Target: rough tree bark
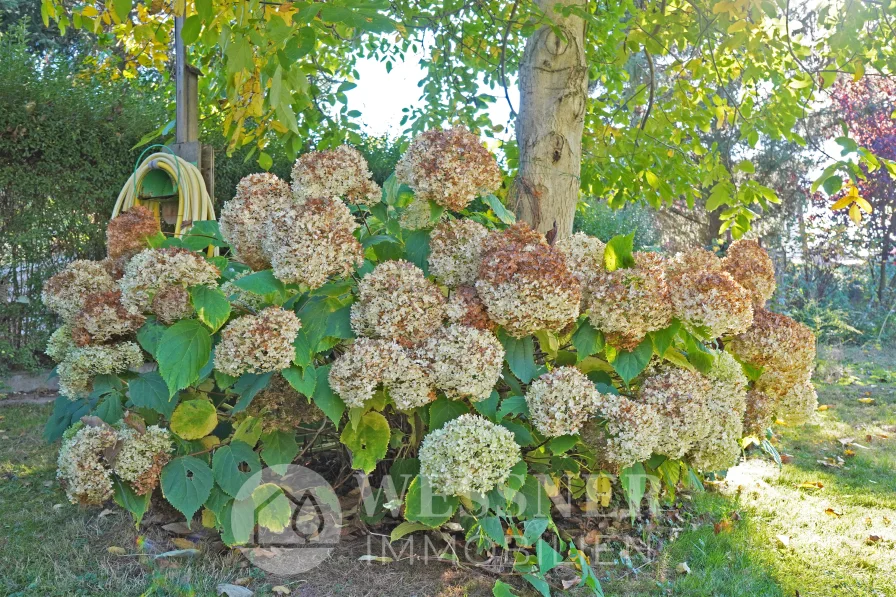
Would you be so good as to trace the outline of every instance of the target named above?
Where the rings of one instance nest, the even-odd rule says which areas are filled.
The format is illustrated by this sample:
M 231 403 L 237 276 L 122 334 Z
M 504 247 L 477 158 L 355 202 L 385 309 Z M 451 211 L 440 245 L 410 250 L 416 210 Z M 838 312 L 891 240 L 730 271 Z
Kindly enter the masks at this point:
M 585 107 L 587 96 L 587 70 L 584 47 L 585 23 L 579 16 L 562 17 L 553 12 L 556 5 L 585 5 L 585 0 L 537 0 L 539 6 L 550 15 L 564 35 L 559 37 L 551 27 L 543 27 L 528 39 L 519 69 L 520 106 L 515 129 L 520 153 L 520 168 L 509 198 L 517 217 L 543 233 L 555 230 L 558 238 L 570 235 L 579 191 Z

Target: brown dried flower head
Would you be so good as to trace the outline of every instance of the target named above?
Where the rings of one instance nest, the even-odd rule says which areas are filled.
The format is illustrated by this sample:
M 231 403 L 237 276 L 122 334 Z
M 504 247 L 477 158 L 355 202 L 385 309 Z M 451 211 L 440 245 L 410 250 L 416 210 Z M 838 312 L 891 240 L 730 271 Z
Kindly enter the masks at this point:
M 295 353 L 293 345 L 302 323 L 294 312 L 277 307 L 268 307 L 256 315 L 246 315 L 230 321 L 221 332 L 221 341 L 215 349 L 215 369 L 232 376 L 238 376 L 244 373 L 262 373 L 281 370 L 290 367 Z
M 809 328 L 787 316 L 769 311 L 763 308 L 755 308 L 754 313 L 753 324 L 747 331 L 733 338 L 727 347 L 732 353 L 754 366 L 759 366 L 780 371 L 790 371 L 796 369 L 810 370 L 814 362 L 816 351 L 816 337 Z
M 109 258 L 116 260 L 122 257 L 129 258 L 148 247 L 147 239 L 161 232 L 160 224 L 150 209 L 144 206 L 135 206 L 130 209 L 121 213 L 109 222 L 107 229 L 107 253 Z
M 726 256 L 722 261 L 723 268 L 732 275 L 735 280 L 752 294 L 755 305 L 762 306 L 771 298 L 776 287 L 774 265 L 767 252 L 754 240 L 740 240 L 735 242 L 728 248 Z
M 351 324 L 357 335 L 375 338 L 390 339 L 406 346 L 414 345 L 424 340 L 441 328 L 444 312 L 445 299 L 436 285 L 425 277 L 422 271 L 413 263 L 398 260 L 382 262 L 358 284 L 358 301 L 353 304 L 351 310 Z
M 265 432 L 283 431 L 288 432 L 294 432 L 299 426 L 321 421 L 325 415 L 311 400 L 298 392 L 279 374 L 274 374 L 268 386 L 255 397 L 246 411 L 248 415 L 262 418 L 262 427 Z
M 432 130 L 422 133 L 415 138 L 396 166 L 395 174 L 398 180 L 409 185 L 418 199 L 433 201 L 449 210 L 459 211 L 464 209 L 478 196 L 496 191 L 501 183 L 501 174 L 494 156 L 483 146 L 480 139 L 464 127 L 459 126 L 445 130 Z
M 496 323 L 489 318 L 484 306 L 474 287 L 470 286 L 462 286 L 451 292 L 445 307 L 446 318 L 451 322 L 478 329 L 493 331 L 496 327 Z
M 114 339 L 118 339 L 133 333 L 144 323 L 145 319 L 141 314 L 129 312 L 121 303 L 121 292 L 117 290 L 108 292 L 90 295 L 85 302 L 85 306 L 75 317 L 72 322 L 71 333 L 74 343 L 79 346 L 85 346 L 91 344 L 103 343 Z
M 65 320 L 69 321 L 82 309 L 88 296 L 98 293 L 108 292 L 116 290 L 116 284 L 102 262 L 83 260 L 76 260 L 69 264 L 61 271 L 47 280 L 44 285 L 41 297 L 43 302 L 47 307 Z
M 491 319 L 503 327 L 512 335 L 519 337 L 541 330 L 559 331 L 578 316 L 581 290 L 578 280 L 568 269 L 564 255 L 547 244 L 544 237 L 524 223 L 519 223 L 499 233 L 491 233 L 483 243 L 482 261 L 475 287 Z

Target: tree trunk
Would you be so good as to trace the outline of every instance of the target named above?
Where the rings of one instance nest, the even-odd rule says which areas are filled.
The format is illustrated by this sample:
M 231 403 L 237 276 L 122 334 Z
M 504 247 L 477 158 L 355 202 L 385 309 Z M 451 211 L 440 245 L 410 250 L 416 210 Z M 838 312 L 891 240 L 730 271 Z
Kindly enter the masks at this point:
M 516 132 L 520 155 L 520 167 L 509 198 L 518 218 L 544 233 L 555 230 L 558 238 L 570 235 L 579 194 L 585 107 L 587 96 L 587 70 L 584 47 L 585 23 L 579 16 L 561 17 L 552 11 L 557 4 L 586 6 L 585 0 L 537 0 L 538 5 L 553 18 L 556 24 L 564 33 L 563 37 L 556 35 L 551 27 L 542 27 L 528 39 L 519 69 L 520 103 Z

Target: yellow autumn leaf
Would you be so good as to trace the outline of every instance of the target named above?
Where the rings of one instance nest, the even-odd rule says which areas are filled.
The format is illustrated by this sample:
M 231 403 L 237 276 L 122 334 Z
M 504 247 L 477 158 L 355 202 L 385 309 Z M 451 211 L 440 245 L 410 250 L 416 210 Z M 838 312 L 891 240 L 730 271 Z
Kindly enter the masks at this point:
M 875 399 L 873 398 L 869 398 L 865 397 L 867 398 L 861 398 L 857 401 L 863 404 L 871 404 L 875 403 Z
M 872 213 L 873 209 L 870 203 L 865 199 L 863 197 L 857 196 L 854 201 L 865 213 L 870 214 Z
M 843 197 L 837 201 L 831 206 L 831 210 L 835 211 L 844 208 L 848 206 L 852 203 L 852 198 L 848 195 Z
M 214 528 L 216 524 L 216 516 L 212 511 L 207 508 L 203 508 L 202 512 L 201 523 L 204 528 Z
M 849 216 L 852 221 L 857 224 L 861 223 L 862 217 L 861 212 L 857 205 L 853 204 L 850 208 L 849 212 Z
M 187 539 L 181 538 L 179 537 L 172 539 L 172 542 L 177 548 L 182 549 L 197 549 L 198 545 L 194 542 Z
M 797 488 L 816 489 L 820 489 L 824 487 L 823 483 L 819 481 L 807 481 L 796 485 Z
M 124 548 L 116 546 L 111 546 L 107 548 L 107 552 L 113 555 L 123 556 L 127 554 L 127 552 Z

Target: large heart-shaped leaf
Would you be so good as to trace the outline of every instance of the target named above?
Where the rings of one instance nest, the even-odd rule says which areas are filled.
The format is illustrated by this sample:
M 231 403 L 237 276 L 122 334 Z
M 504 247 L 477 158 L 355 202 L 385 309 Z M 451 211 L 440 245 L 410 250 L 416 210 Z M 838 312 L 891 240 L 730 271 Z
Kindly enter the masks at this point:
M 209 496 L 214 483 L 212 472 L 206 463 L 196 457 L 184 456 L 175 459 L 170 462 L 161 470 L 161 485 L 164 496 L 169 503 L 184 515 L 189 523 L 195 513 L 203 504 Z

